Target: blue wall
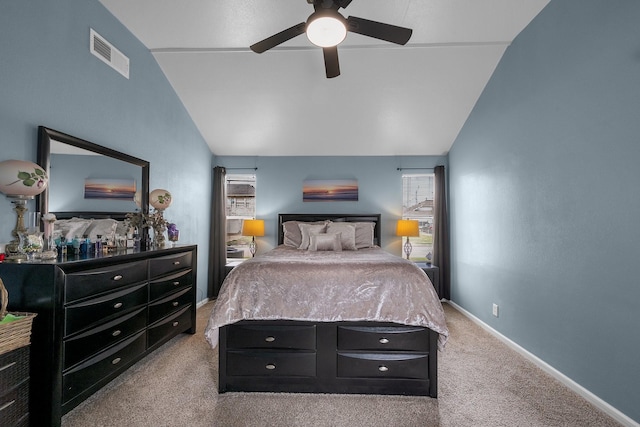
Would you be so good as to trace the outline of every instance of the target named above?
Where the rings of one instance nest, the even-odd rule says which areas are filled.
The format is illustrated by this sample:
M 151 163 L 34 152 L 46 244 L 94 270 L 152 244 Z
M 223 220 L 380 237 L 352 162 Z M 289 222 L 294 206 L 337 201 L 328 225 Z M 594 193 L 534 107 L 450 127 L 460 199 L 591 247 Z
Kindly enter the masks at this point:
M 640 194 L 638 188 L 640 181 L 640 34 L 638 23 L 640 4 L 637 0 L 553 0 L 509 47 L 449 154 L 452 243 L 452 300 L 636 421 L 640 421 L 638 385 L 640 381 L 639 357 L 640 291 L 637 268 L 640 257 Z M 500 305 L 500 317 L 491 315 L 492 302 Z
M 380 213 L 382 222 L 381 237 L 382 248 L 401 256 L 401 239 L 395 236 L 395 224 L 402 214 L 402 174 L 431 172 L 427 170 L 409 170 L 399 171 L 398 168 L 422 168 L 431 169 L 438 165 L 446 165 L 446 157 L 441 156 L 389 157 L 366 156 L 352 157 L 241 157 L 221 156 L 216 158 L 216 164 L 230 168 L 258 168 L 256 172 L 257 200 L 257 217 L 265 220 L 265 237 L 257 239 L 259 252 L 271 248 L 277 244 L 277 214 L 282 213 Z M 359 193 L 358 202 L 302 202 L 303 180 L 314 179 L 358 179 Z M 242 170 L 230 170 L 226 173 L 242 173 L 253 172 L 249 169 Z
M 198 300 L 206 297 L 212 154 L 150 52 L 96 0 L 30 0 L 26 1 L 1 1 L 0 6 L 0 160 L 15 159 L 36 161 L 37 125 L 43 125 L 150 161 L 150 188 L 164 188 L 172 192 L 175 200 L 165 213 L 167 218 L 178 224 L 183 242 L 199 244 Z M 129 80 L 125 78 L 89 53 L 89 32 L 90 26 L 131 59 Z M 9 242 L 15 218 L 10 201 L 0 195 L 0 242 Z

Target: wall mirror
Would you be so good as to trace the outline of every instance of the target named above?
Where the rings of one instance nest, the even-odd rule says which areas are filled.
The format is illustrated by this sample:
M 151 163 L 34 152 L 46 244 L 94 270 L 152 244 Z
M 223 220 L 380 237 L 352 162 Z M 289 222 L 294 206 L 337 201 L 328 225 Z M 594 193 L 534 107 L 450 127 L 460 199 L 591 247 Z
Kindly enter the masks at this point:
M 40 125 L 38 132 L 38 163 L 47 171 L 49 178 L 48 188 L 38 196 L 37 205 L 41 213 L 53 212 L 60 218 L 68 218 L 72 216 L 85 217 L 122 216 L 128 212 L 141 211 L 148 214 L 149 176 L 149 162 Z

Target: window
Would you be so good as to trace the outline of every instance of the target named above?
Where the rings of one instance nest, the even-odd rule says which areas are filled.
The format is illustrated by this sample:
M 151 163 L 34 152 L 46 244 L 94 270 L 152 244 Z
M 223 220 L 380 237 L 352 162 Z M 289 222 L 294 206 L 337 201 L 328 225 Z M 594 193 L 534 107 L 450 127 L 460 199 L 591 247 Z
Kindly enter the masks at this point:
M 256 193 L 256 176 L 244 174 L 228 174 L 226 177 L 226 187 L 227 199 L 226 203 L 227 233 L 226 241 L 228 258 L 241 258 L 250 257 L 249 247 L 252 237 L 241 235 L 243 219 L 255 219 L 256 207 L 255 199 Z
M 427 254 L 433 255 L 433 235 L 434 195 L 435 191 L 434 182 L 434 174 L 403 174 L 402 179 L 403 202 L 402 219 L 413 219 L 419 221 L 420 236 L 408 238 L 413 247 L 410 258 L 415 261 L 425 261 L 427 258 Z

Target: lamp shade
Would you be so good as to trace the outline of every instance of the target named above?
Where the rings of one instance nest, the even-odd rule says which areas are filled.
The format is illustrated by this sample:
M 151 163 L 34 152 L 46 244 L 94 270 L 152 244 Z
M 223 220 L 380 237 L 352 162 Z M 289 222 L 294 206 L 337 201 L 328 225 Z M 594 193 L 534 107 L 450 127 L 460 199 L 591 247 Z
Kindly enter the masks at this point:
M 149 204 L 154 208 L 158 210 L 163 210 L 167 208 L 171 205 L 172 201 L 172 197 L 171 193 L 164 189 L 156 189 L 151 191 L 149 195 Z
M 243 222 L 242 231 L 242 235 L 247 236 L 264 236 L 264 220 L 254 219 L 245 219 Z
M 419 224 L 418 220 L 410 220 L 402 219 L 397 221 L 396 236 L 419 237 Z
M 0 163 L 0 191 L 8 196 L 19 197 L 32 197 L 37 195 L 44 191 L 48 184 L 48 177 L 43 168 L 33 162 L 18 160 L 7 160 Z
M 346 37 L 347 31 L 344 19 L 339 13 L 331 9 L 315 11 L 308 19 L 306 26 L 306 34 L 308 39 L 317 46 L 322 47 L 332 47 L 341 43 Z

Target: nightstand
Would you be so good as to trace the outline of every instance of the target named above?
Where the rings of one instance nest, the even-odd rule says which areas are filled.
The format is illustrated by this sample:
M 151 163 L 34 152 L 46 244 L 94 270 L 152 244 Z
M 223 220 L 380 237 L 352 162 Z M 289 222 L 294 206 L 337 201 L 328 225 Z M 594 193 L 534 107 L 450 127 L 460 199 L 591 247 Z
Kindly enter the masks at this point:
M 416 262 L 415 264 L 423 270 L 427 275 L 431 281 L 437 293 L 438 293 L 439 289 L 439 268 L 432 264 L 427 264 L 424 262 Z M 438 294 L 439 298 L 441 296 Z

